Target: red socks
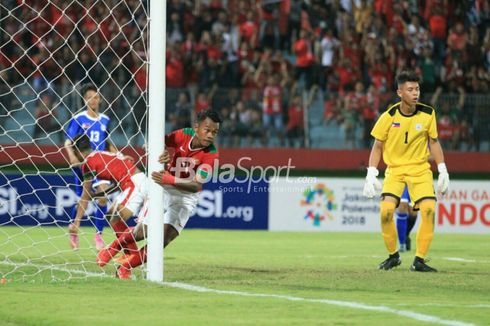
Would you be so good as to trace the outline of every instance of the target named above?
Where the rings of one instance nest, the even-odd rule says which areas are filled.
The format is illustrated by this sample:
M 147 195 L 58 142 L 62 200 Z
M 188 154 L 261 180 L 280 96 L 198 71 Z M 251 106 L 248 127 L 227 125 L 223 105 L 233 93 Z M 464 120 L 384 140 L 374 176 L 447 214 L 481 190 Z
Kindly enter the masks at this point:
M 112 249 L 117 249 L 113 256 L 123 247 L 125 254 L 131 254 L 139 250 L 132 234 L 132 228 L 127 227 L 126 223 L 121 219 L 112 225 L 112 227 L 116 234 L 116 240 L 110 245 L 110 249 L 112 255 Z
M 124 263 L 121 266 L 128 269 L 133 268 L 134 268 L 141 265 L 147 261 L 147 253 L 146 255 L 147 246 L 145 245 L 144 247 L 140 249 L 138 253 L 134 254 Z
M 116 238 L 117 238 L 128 228 L 125 222 L 121 219 L 120 218 L 117 222 L 111 225 L 113 229 L 116 234 Z

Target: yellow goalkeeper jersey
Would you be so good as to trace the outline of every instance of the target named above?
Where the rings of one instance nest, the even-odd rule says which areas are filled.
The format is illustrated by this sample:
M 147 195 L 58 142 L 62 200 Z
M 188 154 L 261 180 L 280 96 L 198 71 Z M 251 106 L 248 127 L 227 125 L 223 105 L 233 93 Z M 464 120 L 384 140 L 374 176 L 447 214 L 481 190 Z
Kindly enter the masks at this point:
M 430 168 L 428 158 L 430 154 L 428 144 L 429 137 L 434 139 L 438 137 L 435 113 L 435 109 L 422 103 L 417 103 L 415 112 L 410 115 L 403 114 L 400 109 L 401 101 L 389 107 L 390 108 L 380 116 L 372 130 L 371 135 L 378 140 L 384 142 L 383 151 L 383 159 L 391 172 L 389 173 L 415 175 L 419 174 Z

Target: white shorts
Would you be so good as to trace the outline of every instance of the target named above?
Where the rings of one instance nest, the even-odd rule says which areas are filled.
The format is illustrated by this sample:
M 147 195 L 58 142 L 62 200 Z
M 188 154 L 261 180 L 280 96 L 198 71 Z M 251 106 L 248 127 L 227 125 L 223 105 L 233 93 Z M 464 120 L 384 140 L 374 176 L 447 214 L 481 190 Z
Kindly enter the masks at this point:
M 121 205 L 130 210 L 134 214 L 132 215 L 138 214 L 147 196 L 148 188 L 148 180 L 144 173 L 140 172 L 130 177 L 133 184 L 122 191 L 117 197 L 115 201 L 116 205 Z
M 165 186 L 164 197 L 164 224 L 171 224 L 178 232 L 180 234 L 184 228 L 190 217 L 193 213 L 197 205 L 198 199 L 198 193 L 192 194 L 177 193 L 171 189 L 171 193 L 167 190 L 167 186 Z M 148 226 L 147 215 L 147 202 L 146 200 L 138 217 L 138 221 Z M 168 186 L 173 188 L 173 186 Z

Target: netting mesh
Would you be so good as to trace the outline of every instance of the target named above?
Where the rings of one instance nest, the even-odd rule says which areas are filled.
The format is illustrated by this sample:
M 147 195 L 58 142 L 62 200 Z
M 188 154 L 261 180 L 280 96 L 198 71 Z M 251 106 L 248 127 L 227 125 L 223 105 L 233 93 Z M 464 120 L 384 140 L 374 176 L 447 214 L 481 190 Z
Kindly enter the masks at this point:
M 93 222 L 96 208 L 92 205 L 82 223 L 85 227 L 80 232 L 80 249 L 73 252 L 68 243 L 68 227 L 72 208 L 78 199 L 73 189 L 73 174 L 65 157 L 63 145 L 67 137 L 65 132 L 72 117 L 86 108 L 81 92 L 82 86 L 89 83 L 95 85 L 101 98 L 99 111 L 110 118 L 108 138 L 120 151 L 132 153 L 138 164 L 144 163 L 139 148 L 145 143 L 146 127 L 147 88 L 148 4 L 146 0 L 80 0 L 76 1 L 54 0 L 1 0 L 0 5 L 0 138 L 1 147 L 0 198 L 0 277 L 19 279 L 42 279 L 63 280 L 98 275 L 107 271 L 96 266 Z M 104 235 L 106 242 L 115 238 L 108 228 Z

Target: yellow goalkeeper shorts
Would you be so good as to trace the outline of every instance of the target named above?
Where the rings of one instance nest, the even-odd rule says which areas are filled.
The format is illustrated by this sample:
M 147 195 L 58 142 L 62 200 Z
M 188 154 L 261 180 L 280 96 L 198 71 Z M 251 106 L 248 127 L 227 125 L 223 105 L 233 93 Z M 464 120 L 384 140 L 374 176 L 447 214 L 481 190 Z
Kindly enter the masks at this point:
M 404 190 L 406 184 L 414 209 L 418 209 L 418 203 L 424 199 L 436 199 L 433 181 L 433 176 L 432 171 L 428 169 L 420 175 L 414 176 L 404 174 L 400 175 L 390 173 L 389 168 L 385 174 L 382 192 L 382 196 L 390 195 L 397 198 L 399 202 Z

